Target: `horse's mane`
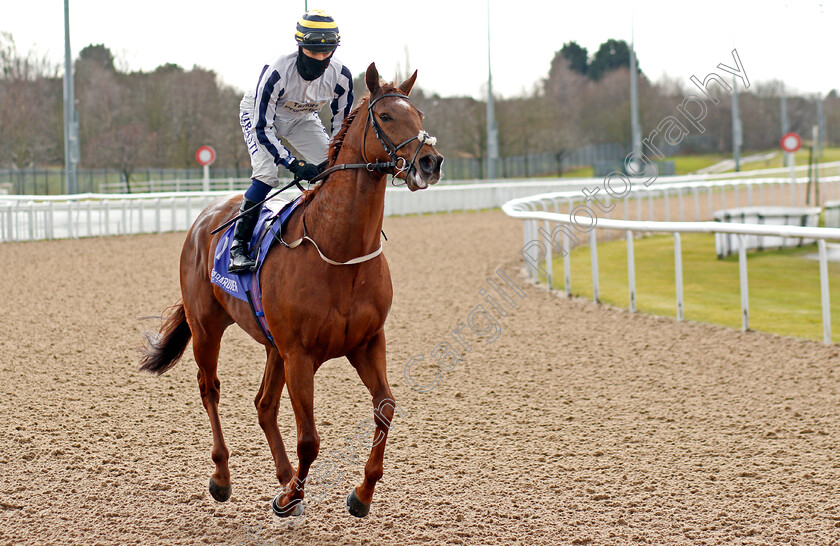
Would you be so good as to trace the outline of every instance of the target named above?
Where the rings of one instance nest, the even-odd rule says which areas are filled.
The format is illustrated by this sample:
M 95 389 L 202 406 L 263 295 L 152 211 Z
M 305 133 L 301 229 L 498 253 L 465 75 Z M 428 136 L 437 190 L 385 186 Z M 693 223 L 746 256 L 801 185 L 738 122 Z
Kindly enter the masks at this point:
M 363 107 L 367 108 L 370 98 L 368 94 L 359 104 L 344 120 L 342 126 L 330 143 L 329 147 L 328 158 L 330 167 L 336 163 L 338 154 L 341 148 L 348 130 L 359 112 Z M 380 94 L 398 92 L 402 92 L 392 83 L 386 83 L 381 86 Z
M 349 128 L 361 110 L 366 109 L 371 97 L 368 95 L 362 99 L 355 109 L 345 118 L 339 131 L 330 141 L 328 153 L 328 167 L 332 167 L 336 164 L 338 155 L 340 151 Z M 377 94 L 378 95 L 397 92 L 402 93 L 394 83 L 384 83 Z M 327 181 L 326 179 L 312 188 L 305 191 L 307 203 Z
M 331 167 L 336 163 L 338 154 L 344 141 L 347 132 L 350 126 L 353 122 L 361 107 L 367 102 L 367 97 L 346 117 L 339 131 L 331 141 L 329 145 L 328 160 L 328 165 Z

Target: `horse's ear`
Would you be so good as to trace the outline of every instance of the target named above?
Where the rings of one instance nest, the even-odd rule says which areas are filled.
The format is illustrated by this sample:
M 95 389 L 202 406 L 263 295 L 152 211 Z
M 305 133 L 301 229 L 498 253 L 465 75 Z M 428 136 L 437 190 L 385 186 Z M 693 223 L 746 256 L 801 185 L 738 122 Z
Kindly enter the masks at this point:
M 413 87 L 416 80 L 417 74 L 417 70 L 415 70 L 411 77 L 406 80 L 399 85 L 399 89 L 406 95 L 409 95 Z
M 372 96 L 380 87 L 379 78 L 379 74 L 374 62 L 372 62 L 367 69 L 366 74 L 366 85 Z

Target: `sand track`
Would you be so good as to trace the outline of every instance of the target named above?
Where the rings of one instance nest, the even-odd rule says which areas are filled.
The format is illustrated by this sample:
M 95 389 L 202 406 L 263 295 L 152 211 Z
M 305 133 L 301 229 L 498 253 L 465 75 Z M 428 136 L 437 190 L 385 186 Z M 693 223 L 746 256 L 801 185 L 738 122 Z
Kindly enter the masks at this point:
M 840 538 L 840 430 L 840 357 L 836 346 L 643 316 L 574 299 L 569 301 L 527 285 L 520 272 L 521 227 L 498 212 L 386 219 L 387 248 L 396 294 L 387 326 L 390 380 L 405 415 L 397 418 L 386 450 L 385 471 L 368 518 L 358 521 L 345 513 L 344 497 L 361 479 L 366 450 L 355 444 L 361 464 L 334 457 L 359 424 L 370 418 L 370 398 L 345 359 L 327 363 L 316 377 L 316 417 L 321 438 L 321 464 L 330 461 L 344 474 L 309 504 L 305 521 L 292 530 L 269 514 L 268 502 L 278 490 L 267 444 L 257 422 L 253 402 L 265 362 L 262 349 L 234 327 L 223 341 L 219 375 L 222 383 L 221 416 L 231 456 L 233 495 L 227 504 L 216 504 L 207 492 L 212 434 L 197 390 L 192 353 L 160 379 L 136 371 L 142 331 L 158 325 L 137 317 L 158 314 L 178 298 L 177 263 L 184 234 L 176 234 L 0 245 L 0 255 L 11 284 L 11 264 L 31 266 L 14 288 L 7 284 L 2 306 L 0 353 L 0 544 L 85 543 L 189 544 L 198 543 L 287 544 L 451 543 L 455 544 L 830 543 Z M 480 292 L 499 268 L 525 291 L 504 306 L 492 344 L 463 326 L 463 340 L 472 350 L 427 393 L 412 391 L 402 372 L 415 355 L 427 356 L 413 368 L 417 381 L 433 380 L 430 352 L 440 342 L 458 343 L 449 335 L 480 303 L 491 309 Z M 294 419 L 285 393 L 278 418 L 288 451 L 294 454 Z M 477 330 L 488 326 L 473 314 Z

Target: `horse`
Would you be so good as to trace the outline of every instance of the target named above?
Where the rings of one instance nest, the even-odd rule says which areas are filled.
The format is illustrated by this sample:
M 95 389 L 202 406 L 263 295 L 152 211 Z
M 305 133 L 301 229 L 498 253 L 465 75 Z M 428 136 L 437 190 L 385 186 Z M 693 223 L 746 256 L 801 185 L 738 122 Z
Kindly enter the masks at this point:
M 222 233 L 212 235 L 213 228 L 232 218 L 239 208 L 241 195 L 212 204 L 202 211 L 188 232 L 180 258 L 181 299 L 168 310 L 159 332 L 148 334 L 140 369 L 160 376 L 178 362 L 191 338 L 201 399 L 209 417 L 213 439 L 211 458 L 215 465 L 208 488 L 215 501 L 225 502 L 231 495 L 229 457 L 218 410 L 221 389 L 217 369 L 222 334 L 234 322 L 266 349 L 265 371 L 255 399 L 256 413 L 274 459 L 277 480 L 284 489 L 271 501 L 272 510 L 281 517 L 301 515 L 308 471 L 318 455 L 320 442 L 313 415 L 314 375 L 326 360 L 345 356 L 373 397 L 375 439 L 365 466 L 363 482 L 349 492 L 345 505 L 352 516 L 367 516 L 377 482 L 382 478 L 385 444 L 396 404 L 386 374 L 386 345 L 384 325 L 393 297 L 391 277 L 381 244 L 387 174 L 403 180 L 411 192 L 427 188 L 440 180 L 443 157 L 434 148 L 435 139 L 422 129 L 423 113 L 410 102 L 409 96 L 418 72 L 399 84 L 381 82 L 374 62 L 366 70 L 365 81 L 369 94 L 348 117 L 329 145 L 329 175 L 326 180 L 303 193 L 303 202 L 291 216 L 284 237 L 297 238 L 300 245 L 275 245 L 268 251 L 260 272 L 265 322 L 273 343 L 256 320 L 248 303 L 231 296 L 211 282 L 214 250 Z M 277 421 L 279 401 L 286 385 L 296 421 L 298 466 L 296 472 L 288 458 Z

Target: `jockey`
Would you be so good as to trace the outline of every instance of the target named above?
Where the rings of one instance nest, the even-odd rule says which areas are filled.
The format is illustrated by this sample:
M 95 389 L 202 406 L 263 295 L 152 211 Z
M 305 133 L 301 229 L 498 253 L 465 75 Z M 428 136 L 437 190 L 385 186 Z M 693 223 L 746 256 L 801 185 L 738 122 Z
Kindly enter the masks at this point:
M 319 165 L 326 160 L 329 138 L 318 112 L 328 103 L 331 109 L 330 135 L 334 136 L 351 110 L 353 102 L 353 78 L 349 69 L 332 56 L 340 41 L 339 29 L 332 17 L 320 10 L 310 10 L 298 20 L 295 36 L 298 47 L 296 52 L 280 57 L 263 67 L 256 88 L 245 93 L 240 105 L 240 122 L 252 164 L 252 184 L 245 193 L 240 209 L 241 216 L 234 227 L 234 240 L 231 246 L 229 273 L 253 270 L 256 260 L 249 255 L 248 248 L 261 208 L 254 206 L 264 199 L 271 188 L 279 187 L 278 167 L 286 167 L 297 179 L 310 180 L 320 173 Z

